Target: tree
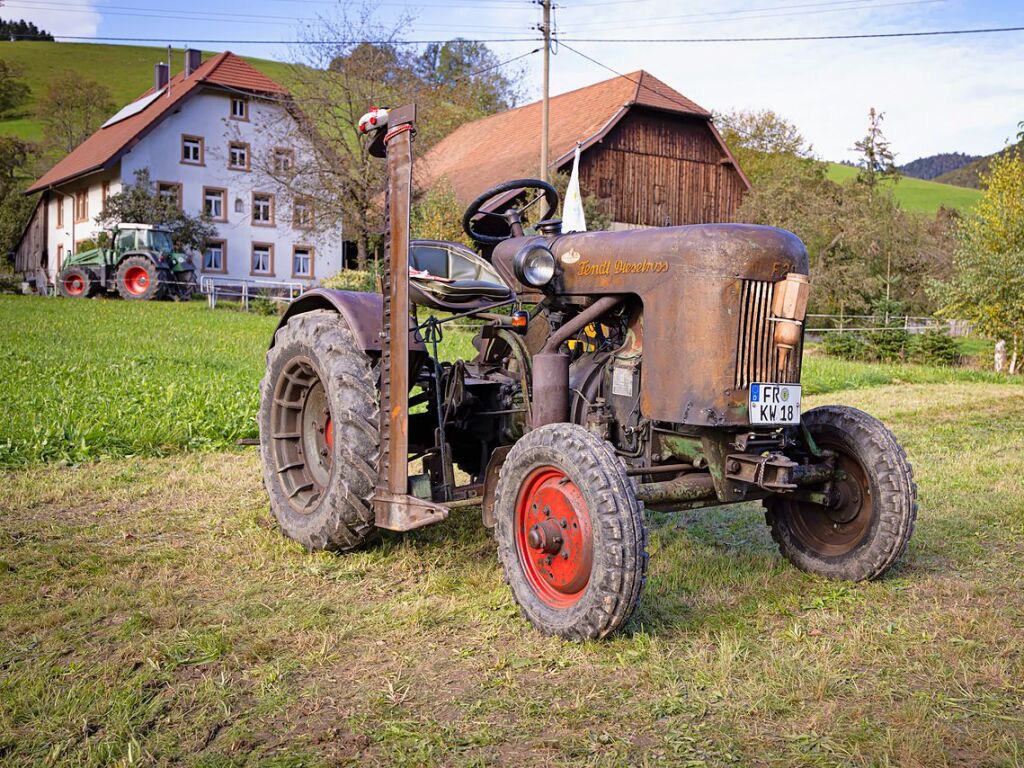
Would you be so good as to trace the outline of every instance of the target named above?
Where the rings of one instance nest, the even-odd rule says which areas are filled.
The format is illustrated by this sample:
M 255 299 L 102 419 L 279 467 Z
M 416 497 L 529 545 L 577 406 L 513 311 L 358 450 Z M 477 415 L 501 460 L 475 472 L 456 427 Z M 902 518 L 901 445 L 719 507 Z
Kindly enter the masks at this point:
M 1016 372 L 1021 342 L 1024 338 L 1024 161 L 1018 148 L 993 157 L 989 173 L 982 179 L 985 189 L 982 198 L 964 218 L 959 228 L 959 242 L 954 259 L 953 279 L 934 287 L 933 291 L 945 316 L 969 320 L 979 332 L 992 338 L 1009 340 L 1011 349 L 1010 374 Z
M 780 171 L 781 167 L 789 164 L 805 162 L 812 158 L 813 150 L 795 125 L 771 110 L 736 110 L 715 116 L 715 122 L 722 134 L 724 141 L 751 182 L 755 185 Z
M 21 106 L 26 102 L 30 94 L 30 87 L 20 79 L 22 72 L 17 64 L 0 59 L 0 113 L 4 113 Z
M 58 74 L 49 82 L 45 93 L 36 106 L 36 114 L 43 127 L 43 147 L 48 153 L 59 156 L 69 153 L 96 130 L 114 112 L 115 108 L 110 91 L 105 85 L 87 79 L 75 72 L 69 70 Z
M 460 242 L 471 247 L 472 243 L 462 228 L 463 208 L 457 199 L 449 179 L 441 177 L 413 204 L 411 215 L 411 233 L 413 238 Z
M 899 180 L 900 174 L 895 165 L 895 156 L 887 139 L 883 134 L 881 126 L 884 116 L 884 112 L 878 112 L 872 107 L 869 111 L 869 125 L 867 134 L 854 144 L 854 149 L 860 153 L 858 181 L 866 186 L 873 192 L 880 181 L 890 179 L 895 182 Z
M 0 37 L 14 41 L 18 40 L 53 41 L 54 39 L 51 33 L 39 28 L 33 23 L 22 19 L 17 21 L 0 19 Z
M 148 168 L 136 170 L 133 183 L 125 185 L 121 191 L 108 197 L 103 209 L 94 221 L 107 228 L 120 223 L 137 223 L 163 227 L 169 230 L 176 249 L 185 252 L 189 251 L 202 252 L 208 240 L 216 236 L 216 228 L 205 214 L 190 216 L 179 207 L 176 199 L 160 194 L 151 180 Z
M 310 43 L 297 43 L 300 61 L 291 66 L 286 82 L 292 96 L 281 119 L 260 126 L 271 146 L 294 146 L 296 162 L 286 169 L 275 167 L 272 157 L 252 159 L 262 185 L 275 188 L 285 199 L 303 195 L 316 199 L 315 227 L 325 229 L 342 224 L 346 239 L 356 242 L 357 267 L 365 270 L 373 242 L 383 230 L 385 163 L 368 155 L 368 140 L 357 132 L 358 119 L 373 105 L 391 108 L 415 102 L 419 109 L 414 151 L 418 157 L 453 127 L 453 104 L 472 104 L 477 113 L 455 109 L 458 120 L 478 116 L 479 110 L 497 108 L 498 101 L 488 101 L 487 93 L 507 96 L 511 91 L 500 87 L 467 92 L 467 83 L 475 88 L 477 74 L 464 79 L 459 73 L 481 61 L 494 62 L 478 47 L 461 59 L 452 53 L 464 43 L 450 40 L 451 50 L 437 48 L 431 55 L 444 63 L 445 72 L 425 80 L 426 63 L 400 35 L 410 25 L 407 17 L 386 26 L 374 21 L 374 6 L 365 5 L 360 7 L 342 6 L 335 16 L 326 16 L 306 31 Z

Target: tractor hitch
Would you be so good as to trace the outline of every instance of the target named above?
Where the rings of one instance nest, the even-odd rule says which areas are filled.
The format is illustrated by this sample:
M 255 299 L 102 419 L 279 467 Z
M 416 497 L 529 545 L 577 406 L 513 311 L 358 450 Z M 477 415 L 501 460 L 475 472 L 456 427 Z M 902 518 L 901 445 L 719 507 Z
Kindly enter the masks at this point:
M 749 484 L 769 492 L 780 493 L 796 491 L 799 487 L 828 482 L 833 477 L 834 469 L 829 457 L 822 463 L 802 465 L 779 453 L 770 453 L 766 455 L 742 453 L 728 455 L 725 462 L 726 480 Z

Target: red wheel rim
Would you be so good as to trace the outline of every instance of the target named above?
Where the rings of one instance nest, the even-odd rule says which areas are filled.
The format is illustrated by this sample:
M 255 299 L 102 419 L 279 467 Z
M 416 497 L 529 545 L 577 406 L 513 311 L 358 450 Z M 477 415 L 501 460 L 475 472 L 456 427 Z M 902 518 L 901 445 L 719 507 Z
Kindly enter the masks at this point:
M 146 269 L 138 266 L 134 266 L 125 271 L 124 282 L 127 290 L 134 295 L 141 295 L 147 290 L 149 283 L 149 276 Z
M 580 490 L 561 469 L 551 466 L 544 466 L 533 471 L 522 485 L 516 504 L 514 524 L 519 563 L 528 582 L 540 600 L 550 607 L 569 608 L 580 600 L 589 583 L 593 562 L 593 547 L 591 521 L 586 503 Z
M 64 281 L 64 286 L 65 290 L 68 295 L 80 295 L 84 292 L 85 286 L 85 282 L 81 275 L 73 274 L 67 276 Z
M 324 434 L 325 443 L 329 449 L 333 450 L 334 441 L 333 430 L 333 420 L 328 412 L 326 419 Z

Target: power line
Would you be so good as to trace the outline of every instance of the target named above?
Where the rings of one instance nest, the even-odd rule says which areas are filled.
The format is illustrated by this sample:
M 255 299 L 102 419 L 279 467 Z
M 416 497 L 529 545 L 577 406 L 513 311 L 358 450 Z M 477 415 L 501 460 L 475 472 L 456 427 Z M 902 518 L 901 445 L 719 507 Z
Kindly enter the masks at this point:
M 730 43 L 814 41 L 905 38 L 999 33 L 1024 31 L 1024 26 L 907 32 L 815 35 L 799 35 L 751 37 L 600 38 L 578 37 L 557 37 L 558 44 L 573 43 L 615 43 L 619 44 L 640 43 Z M 323 46 L 334 45 L 404 45 L 538 42 L 538 37 L 494 37 L 470 39 L 462 38 L 409 40 L 316 39 L 312 40 L 201 38 L 176 38 L 154 37 L 53 35 L 54 39 L 85 42 L 123 42 L 177 44 L 231 44 L 286 45 L 297 44 Z M 16 40 L 36 40 L 45 39 L 42 35 L 10 35 Z
M 202 11 L 189 11 L 182 13 L 181 9 L 78 3 L 72 2 L 44 0 L 27 5 L 16 1 L 4 3 L 5 7 L 46 10 L 51 13 L 82 13 L 102 11 L 103 15 L 145 18 L 157 18 L 183 20 L 229 21 L 246 24 L 266 24 L 280 26 L 282 21 L 302 22 L 318 22 L 317 17 L 303 17 L 261 14 Z M 444 24 L 420 24 L 421 29 L 452 30 L 465 30 L 479 33 L 491 30 L 519 31 L 523 26 L 506 26 L 500 27 L 479 25 L 475 26 Z
M 370 40 L 356 39 L 316 39 L 312 40 L 282 39 L 173 38 L 159 37 L 109 36 L 87 36 L 54 34 L 52 39 L 82 42 L 124 42 L 172 44 L 207 44 L 228 45 L 232 44 L 275 45 L 313 45 L 320 46 L 343 45 L 411 45 L 444 44 L 472 44 L 485 43 L 538 42 L 539 37 L 493 38 L 484 38 L 470 39 L 464 38 L 401 40 L 383 39 Z M 50 36 L 13 34 L 6 37 L 18 40 L 49 40 Z
M 565 37 L 559 38 L 559 42 L 618 43 L 723 43 L 768 42 L 814 41 L 899 38 L 980 34 L 1024 31 L 1024 26 L 908 32 L 816 35 L 801 35 L 750 37 L 703 37 L 681 38 L 601 38 Z

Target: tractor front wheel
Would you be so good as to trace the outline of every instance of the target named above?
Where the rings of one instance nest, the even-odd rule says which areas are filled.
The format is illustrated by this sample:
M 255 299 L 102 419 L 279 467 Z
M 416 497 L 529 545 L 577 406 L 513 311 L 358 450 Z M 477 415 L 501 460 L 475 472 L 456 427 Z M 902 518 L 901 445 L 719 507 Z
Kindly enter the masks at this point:
M 62 270 L 58 278 L 58 291 L 64 298 L 84 298 L 89 296 L 93 293 L 95 286 L 95 281 L 89 271 L 80 267 L 69 266 Z
M 276 332 L 274 346 L 268 351 L 266 373 L 261 384 L 261 399 L 258 417 L 264 482 L 273 512 L 284 534 L 312 550 L 349 550 L 358 547 L 376 534 L 372 502 L 380 450 L 376 380 L 370 361 L 338 312 L 317 310 L 295 316 Z
M 866 413 L 847 406 L 824 406 L 809 411 L 801 418 L 819 448 L 831 450 L 835 457 L 836 475 L 832 482 L 827 505 L 789 500 L 783 495 L 766 500 L 766 521 L 782 554 L 801 570 L 829 578 L 856 581 L 876 579 L 885 573 L 906 550 L 916 521 L 917 503 L 911 465 L 896 438 L 880 421 Z
M 577 640 L 602 638 L 625 624 L 638 607 L 647 569 L 647 534 L 642 507 L 623 462 L 609 444 L 578 425 L 562 423 L 543 426 L 528 433 L 514 445 L 501 469 L 495 504 L 498 550 L 505 577 L 524 616 L 543 633 Z
M 165 270 L 159 270 L 152 260 L 143 256 L 130 256 L 119 265 L 116 275 L 116 288 L 122 298 L 130 300 L 147 300 L 160 298 L 164 292 L 166 280 L 161 278 L 161 274 Z

